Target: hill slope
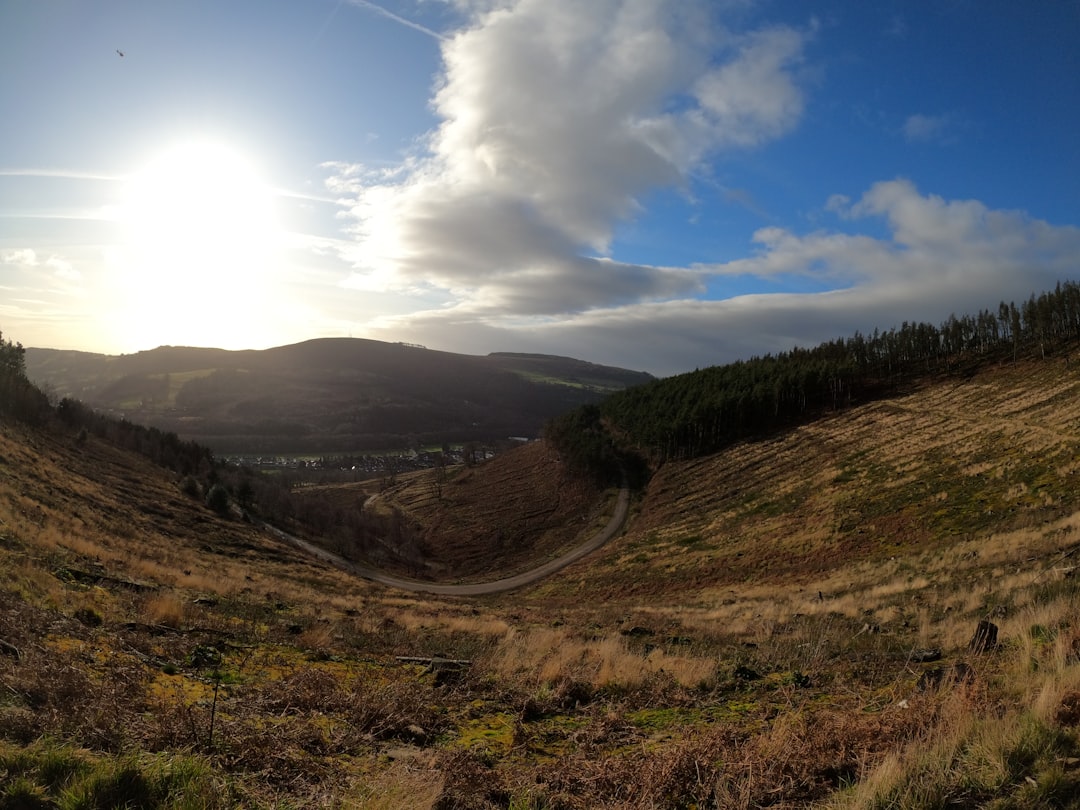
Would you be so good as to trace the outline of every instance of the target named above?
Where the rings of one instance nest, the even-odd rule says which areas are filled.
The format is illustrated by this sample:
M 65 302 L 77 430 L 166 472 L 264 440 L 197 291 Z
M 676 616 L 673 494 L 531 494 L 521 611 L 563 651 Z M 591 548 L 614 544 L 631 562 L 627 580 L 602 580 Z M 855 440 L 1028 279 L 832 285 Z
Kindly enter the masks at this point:
M 641 500 L 631 532 L 590 572 L 612 598 L 622 594 L 679 593 L 682 599 L 698 588 L 703 598 L 729 587 L 803 584 L 826 579 L 855 564 L 886 565 L 897 558 L 913 559 L 963 546 L 969 552 L 1001 542 L 1031 542 L 1033 547 L 1067 545 L 1080 517 L 1080 369 L 1056 360 L 999 365 L 967 379 L 943 378 L 891 399 L 862 405 L 761 441 L 740 443 L 726 451 L 698 459 L 665 463 L 655 474 Z M 985 565 L 975 553 L 965 568 Z
M 662 463 L 640 496 L 629 531 L 580 570 L 591 588 L 610 600 L 656 596 L 678 601 L 749 583 L 803 583 L 829 577 L 838 569 L 859 563 L 881 563 L 899 555 L 920 555 L 960 543 L 977 544 L 999 536 L 1047 535 L 1056 538 L 1080 513 L 1080 369 L 1061 360 L 999 364 L 967 378 L 940 377 L 894 398 L 861 405 L 759 441 L 742 442 L 712 456 Z M 497 558 L 501 541 L 494 527 L 512 524 L 525 510 L 501 488 L 485 499 L 474 496 L 478 479 L 491 482 L 512 476 L 517 463 L 520 481 L 532 481 L 524 456 L 507 456 L 497 468 L 472 470 L 440 487 L 440 498 L 431 496 L 431 474 L 410 479 L 385 494 L 426 527 L 433 557 L 455 559 L 463 515 L 483 515 L 490 557 Z M 544 488 L 534 485 L 539 509 Z
M 275 452 L 339 453 L 431 443 L 502 440 L 509 436 L 536 436 L 547 419 L 611 391 L 652 379 L 647 374 L 606 367 L 568 358 L 541 355 L 495 354 L 482 357 L 440 352 L 412 346 L 357 339 L 322 339 L 260 351 L 240 351 L 171 347 L 120 356 L 31 348 L 26 351 L 27 376 L 61 396 L 72 396 L 96 408 L 206 444 L 219 452 Z
M 181 493 L 178 480 L 96 439 L 0 424 L 0 641 L 0 766 L 24 798 L 76 791 L 142 807 L 191 806 L 550 807 L 1075 807 L 1080 790 L 1080 589 L 1072 571 L 1080 545 L 1080 370 L 1057 360 L 987 367 L 969 379 L 942 378 L 911 391 L 700 459 L 664 463 L 640 495 L 627 532 L 593 556 L 522 592 L 480 599 L 433 599 L 368 585 L 303 556 L 239 520 L 224 520 Z M 401 506 L 451 568 L 483 570 L 484 548 L 515 566 L 545 549 L 526 541 L 515 558 L 489 528 L 528 514 L 562 513 L 557 461 L 538 443 L 445 479 L 413 475 L 382 494 L 379 509 Z M 603 501 L 586 489 L 565 515 L 585 525 Z M 995 623 L 998 642 L 975 651 L 967 646 L 980 619 Z M 465 552 L 452 547 L 462 533 L 472 537 Z M 72 774 L 58 788 L 59 762 Z

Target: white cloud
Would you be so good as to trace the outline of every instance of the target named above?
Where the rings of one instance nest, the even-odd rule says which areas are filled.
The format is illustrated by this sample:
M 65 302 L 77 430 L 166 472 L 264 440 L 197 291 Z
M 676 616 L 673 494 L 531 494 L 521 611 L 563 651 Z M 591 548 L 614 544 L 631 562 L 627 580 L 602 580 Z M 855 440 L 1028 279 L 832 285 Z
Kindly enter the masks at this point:
M 68 261 L 58 256 L 51 256 L 45 263 L 54 273 L 57 277 L 66 281 L 77 281 L 81 279 L 81 273 Z
M 715 19 L 716 6 L 704 0 L 487 0 L 456 3 L 468 16 L 469 24 L 441 44 L 445 71 L 431 102 L 442 123 L 427 141 L 427 151 L 392 170 L 375 173 L 353 165 L 331 165 L 330 191 L 350 198 L 346 210 L 358 246 L 350 252 L 359 276 L 351 285 L 369 287 L 371 274 L 398 289 L 442 290 L 449 308 L 516 315 L 550 315 L 693 294 L 702 288 L 696 271 L 626 265 L 608 256 L 615 226 L 641 212 L 641 199 L 656 188 L 685 187 L 689 173 L 720 150 L 749 148 L 781 136 L 798 124 L 804 98 L 794 74 L 808 34 L 784 26 L 734 34 Z
M 832 194 L 826 202 L 825 210 L 831 212 L 844 216 L 849 208 L 851 201 L 847 195 L 839 194 Z
M 737 59 L 706 73 L 698 83 L 697 93 L 709 135 L 721 145 L 753 146 L 786 133 L 796 124 L 803 110 L 803 98 L 788 69 L 800 61 L 804 35 L 789 28 L 779 28 L 755 33 L 747 38 Z
M 53 278 L 58 279 L 62 288 L 64 284 L 81 280 L 82 274 L 69 260 L 61 256 L 54 254 L 43 260 L 33 248 L 20 248 L 0 251 L 0 264 L 15 268 L 23 273 L 27 279 L 35 279 L 34 283 L 38 285 L 50 286 L 49 277 L 41 273 L 42 268 L 49 270 Z
M 707 268 L 720 275 L 751 275 L 765 277 L 786 274 L 807 274 L 819 277 L 842 278 L 877 289 L 911 286 L 918 299 L 933 302 L 936 294 L 948 290 L 965 293 L 965 300 L 951 299 L 950 306 L 969 307 L 979 300 L 981 290 L 1000 290 L 1015 295 L 1041 290 L 1073 272 L 1080 257 L 1080 227 L 1054 226 L 1017 211 L 992 210 L 977 200 L 947 200 L 935 195 L 922 195 L 910 181 L 901 179 L 876 183 L 853 205 L 840 212 L 846 219 L 883 218 L 892 236 L 884 240 L 862 235 L 821 232 L 800 236 L 779 228 L 759 229 L 753 240 L 764 248 L 757 256 Z
M 329 189 L 340 198 L 353 243 L 337 251 L 356 271 L 344 285 L 371 294 L 407 293 L 423 300 L 426 311 L 395 310 L 365 324 L 368 336 L 407 340 L 457 351 L 546 350 L 665 374 L 917 320 L 937 321 L 1003 300 L 1020 300 L 1069 276 L 1080 262 L 1080 229 L 1038 221 L 1021 212 L 990 209 L 978 200 L 944 200 L 900 179 L 874 184 L 857 200 L 835 193 L 824 205 L 844 226 L 805 233 L 769 226 L 753 234 L 754 253 L 735 261 L 681 268 L 631 265 L 610 254 L 614 228 L 639 213 L 646 195 L 658 188 L 682 188 L 717 155 L 778 139 L 799 124 L 805 102 L 799 79 L 803 49 L 812 32 L 778 27 L 735 33 L 717 20 L 717 3 L 692 0 L 455 0 L 469 24 L 441 42 L 445 69 L 431 102 L 442 123 L 425 141 L 425 151 L 387 169 L 328 163 Z M 911 116 L 904 130 L 909 138 L 945 142 L 965 125 L 958 114 Z M 734 278 L 827 292 L 758 294 L 703 301 Z
M 947 144 L 956 142 L 958 135 L 958 131 L 962 126 L 960 120 L 952 114 L 928 115 L 919 113 L 911 115 L 906 119 L 902 129 L 905 138 L 910 142 L 931 142 Z
M 24 248 L 22 249 L 10 250 L 0 253 L 0 263 L 4 264 L 31 267 L 38 265 L 38 259 L 36 253 L 33 249 Z
M 512 322 L 451 309 L 387 320 L 380 325 L 386 332 L 431 345 L 453 345 L 464 351 L 489 351 L 492 345 L 509 350 L 545 350 L 664 375 L 846 336 L 899 326 L 904 320 L 939 323 L 952 314 L 966 314 L 1007 301 L 1019 302 L 1073 275 L 1080 264 L 1080 227 L 1051 225 L 1019 211 L 995 210 L 976 200 L 949 200 L 920 192 L 906 179 L 875 183 L 853 206 L 834 198 L 847 223 L 871 219 L 888 227 L 887 238 L 822 230 L 803 235 L 774 227 L 761 229 L 753 236 L 760 252 L 750 258 L 693 269 L 721 284 L 726 277 L 770 278 L 799 276 L 832 288 L 828 292 L 744 295 L 723 300 L 644 301 L 591 309 L 555 319 L 525 318 Z

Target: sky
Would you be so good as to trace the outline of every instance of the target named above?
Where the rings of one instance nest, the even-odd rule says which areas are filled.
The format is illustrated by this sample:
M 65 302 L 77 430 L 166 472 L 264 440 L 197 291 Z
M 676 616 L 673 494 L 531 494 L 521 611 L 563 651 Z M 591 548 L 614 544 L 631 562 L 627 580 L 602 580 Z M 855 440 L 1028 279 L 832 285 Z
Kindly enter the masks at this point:
M 665 376 L 917 321 L 934 322 L 1030 297 L 1080 273 L 1080 0 L 452 0 L 0 0 L 0 332 L 26 346 L 127 354 L 168 344 L 256 350 L 321 337 L 363 337 L 470 354 L 509 351 L 563 355 Z

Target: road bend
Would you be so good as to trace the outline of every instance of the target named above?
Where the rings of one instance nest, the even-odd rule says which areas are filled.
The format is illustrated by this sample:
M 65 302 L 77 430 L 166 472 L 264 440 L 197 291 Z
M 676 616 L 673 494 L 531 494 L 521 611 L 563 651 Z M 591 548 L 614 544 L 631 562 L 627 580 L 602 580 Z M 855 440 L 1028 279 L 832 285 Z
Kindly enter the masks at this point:
M 561 555 L 537 567 L 511 577 L 485 582 L 453 584 L 433 583 L 394 576 L 374 568 L 357 563 L 265 523 L 264 528 L 276 537 L 301 549 L 316 558 L 370 581 L 407 591 L 449 596 L 475 596 L 506 592 L 532 584 L 561 570 L 597 550 L 618 534 L 625 524 L 629 512 L 630 492 L 625 484 L 620 490 L 612 516 L 606 526 L 582 544 Z

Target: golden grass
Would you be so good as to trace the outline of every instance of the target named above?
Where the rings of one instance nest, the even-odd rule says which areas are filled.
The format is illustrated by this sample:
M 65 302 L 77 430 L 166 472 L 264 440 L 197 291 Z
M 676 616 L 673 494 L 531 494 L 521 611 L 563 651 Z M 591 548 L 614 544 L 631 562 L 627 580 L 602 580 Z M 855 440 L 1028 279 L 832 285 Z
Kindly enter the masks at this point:
M 430 630 L 471 635 L 489 639 L 496 639 L 504 636 L 510 629 L 509 623 L 503 618 L 487 614 L 477 613 L 470 609 L 443 604 L 415 605 L 414 609 L 406 610 L 395 607 L 388 609 L 384 607 L 379 614 L 391 619 L 410 631 Z
M 347 810 L 401 810 L 408 807 L 417 810 L 429 810 L 435 806 L 443 792 L 445 777 L 435 768 L 435 763 L 427 757 L 392 760 L 387 767 L 370 777 L 364 787 L 356 791 L 359 796 L 343 798 L 339 806 Z
M 318 651 L 332 649 L 339 638 L 336 628 L 327 622 L 320 622 L 312 625 L 297 635 L 296 642 L 304 648 Z
M 950 685 L 938 699 L 934 720 L 915 741 L 895 747 L 869 766 L 866 773 L 852 788 L 833 797 L 826 805 L 833 808 L 915 808 L 965 803 L 981 807 L 988 797 L 1014 794 L 1017 785 L 1035 797 L 1042 774 L 1064 759 L 1075 756 L 1080 745 L 1075 726 L 1080 717 L 1071 715 L 1063 728 L 1059 723 L 1063 705 L 1074 695 L 1080 695 L 1080 668 L 1076 667 L 1077 641 L 1080 636 L 1080 613 L 1070 596 L 1028 607 L 1001 621 L 1000 630 L 1005 646 L 998 652 L 969 658 L 976 674 L 974 683 Z M 1017 807 L 1049 806 L 1032 797 L 1031 804 L 1008 804 Z M 1054 628 L 1069 628 L 1059 634 Z
M 504 679 L 527 683 L 534 687 L 550 686 L 562 682 L 581 682 L 597 687 L 619 686 L 625 688 L 639 688 L 651 678 L 663 674 L 682 686 L 697 687 L 709 681 L 716 673 L 717 659 L 674 654 L 655 648 L 646 652 L 631 649 L 625 638 L 618 636 L 607 636 L 594 639 L 584 639 L 562 628 L 529 628 L 524 630 L 511 629 L 497 644 L 484 664 Z
M 179 628 L 185 625 L 188 613 L 188 605 L 173 593 L 163 593 L 149 597 L 144 601 L 142 613 L 147 622 L 174 628 Z

